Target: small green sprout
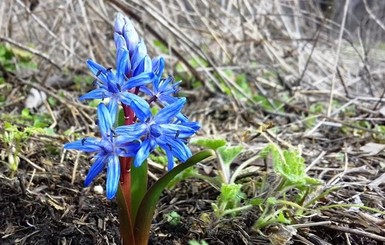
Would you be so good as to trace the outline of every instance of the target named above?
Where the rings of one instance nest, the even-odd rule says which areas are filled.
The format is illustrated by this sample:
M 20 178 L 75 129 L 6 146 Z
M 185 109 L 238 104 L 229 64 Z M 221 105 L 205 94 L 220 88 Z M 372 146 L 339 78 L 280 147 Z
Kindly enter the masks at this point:
M 165 214 L 164 217 L 167 223 L 168 223 L 173 226 L 175 226 L 179 225 L 181 221 L 181 217 L 177 212 L 173 211 L 172 212 Z
M 209 245 L 206 241 L 202 240 L 203 241 L 191 240 L 190 240 L 188 244 L 191 245 Z

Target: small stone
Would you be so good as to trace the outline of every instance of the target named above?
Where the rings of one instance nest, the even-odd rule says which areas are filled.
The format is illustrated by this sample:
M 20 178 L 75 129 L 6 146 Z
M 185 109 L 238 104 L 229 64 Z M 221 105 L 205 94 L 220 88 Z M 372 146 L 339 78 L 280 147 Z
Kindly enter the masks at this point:
M 103 190 L 104 191 L 102 186 L 101 185 L 97 185 L 95 187 L 94 185 L 93 191 L 97 194 L 101 194 L 99 195 L 103 194 Z

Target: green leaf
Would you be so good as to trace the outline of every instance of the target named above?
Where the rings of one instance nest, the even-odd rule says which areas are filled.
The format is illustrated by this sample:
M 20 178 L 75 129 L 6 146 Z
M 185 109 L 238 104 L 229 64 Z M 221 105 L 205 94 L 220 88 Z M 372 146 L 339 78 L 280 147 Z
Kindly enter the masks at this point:
M 120 234 L 121 238 L 126 244 L 130 244 L 135 245 L 134 233 L 132 221 L 131 217 L 125 204 L 129 201 L 125 199 L 125 195 L 124 195 L 120 184 L 119 183 L 118 188 L 117 196 L 116 198 L 119 205 L 120 206 L 119 211 L 120 230 Z
M 240 211 L 236 211 L 232 210 L 235 209 L 239 207 L 241 203 L 242 200 L 246 198 L 246 194 L 241 191 L 242 185 L 243 184 L 237 184 L 231 183 L 229 184 L 223 183 L 220 190 L 220 194 L 217 198 L 217 203 L 212 203 L 212 207 L 217 218 L 221 218 L 223 216 L 227 214 L 231 214 L 234 215 Z
M 276 220 L 278 223 L 287 224 L 291 224 L 291 221 L 285 217 L 284 213 L 282 211 L 280 212 L 279 213 L 276 219 Z
M 249 200 L 249 203 L 254 206 L 258 206 L 263 204 L 264 202 L 264 198 L 253 198 Z
M 312 185 L 321 183 L 320 181 L 307 176 L 305 169 L 306 168 L 305 164 L 305 160 L 301 157 L 298 151 L 294 150 L 286 150 L 282 151 L 278 146 L 274 144 L 270 144 L 267 148 L 271 152 L 273 159 L 273 167 L 276 173 L 284 178 L 289 181 L 288 185 L 296 185 L 299 187 L 308 184 Z
M 30 110 L 28 108 L 24 108 L 21 113 L 21 116 L 26 119 L 28 119 L 32 118 L 31 113 L 30 115 Z
M 170 213 L 168 213 L 164 215 L 165 220 L 170 224 L 170 225 L 175 226 L 179 225 L 181 221 L 181 217 L 177 212 L 173 211 Z
M 220 139 L 200 138 L 195 138 L 191 139 L 190 143 L 193 144 L 210 149 L 215 150 L 219 149 L 218 148 L 223 146 L 227 144 L 227 141 L 224 139 Z
M 239 154 L 243 151 L 243 147 L 241 146 L 222 146 L 217 149 L 217 152 L 219 156 L 222 160 L 225 165 L 230 165 Z
M 124 125 L 125 119 L 124 112 L 121 108 L 121 110 L 119 110 L 117 118 L 118 119 L 117 122 L 117 126 L 119 126 Z
M 200 242 L 196 240 L 190 240 L 188 244 L 191 245 L 210 245 L 205 241 L 204 240 Z
M 194 167 L 191 167 L 186 169 L 173 178 L 169 183 L 167 187 L 169 189 L 173 188 L 176 184 L 183 180 L 187 179 L 188 178 L 194 177 L 199 175 L 199 174 L 198 170 Z
M 158 201 L 162 192 L 166 187 L 171 180 L 178 174 L 184 170 L 207 158 L 215 155 L 214 151 L 210 150 L 206 150 L 196 154 L 191 157 L 184 163 L 180 164 L 160 178 L 157 182 L 152 185 L 145 195 L 143 199 L 139 208 L 135 222 L 134 234 L 135 236 L 135 245 L 147 245 L 150 231 L 152 218 Z
M 131 219 L 135 221 L 137 213 L 138 212 L 139 206 L 147 190 L 148 178 L 148 172 L 147 174 L 148 166 L 147 161 L 144 161 L 140 167 L 137 167 L 131 166 Z
M 242 146 L 223 146 L 218 148 L 216 152 L 217 152 L 219 160 L 219 167 L 221 171 L 223 182 L 228 183 L 230 183 L 231 177 L 230 166 L 231 164 L 238 155 L 242 152 L 243 148 Z
M 222 184 L 220 192 L 221 192 L 218 198 L 219 204 L 222 203 L 227 203 L 227 205 L 226 209 L 230 208 L 234 208 L 237 207 L 241 200 L 245 198 L 245 194 L 241 191 L 242 186 L 241 184 L 237 184 L 231 183 L 233 184 Z

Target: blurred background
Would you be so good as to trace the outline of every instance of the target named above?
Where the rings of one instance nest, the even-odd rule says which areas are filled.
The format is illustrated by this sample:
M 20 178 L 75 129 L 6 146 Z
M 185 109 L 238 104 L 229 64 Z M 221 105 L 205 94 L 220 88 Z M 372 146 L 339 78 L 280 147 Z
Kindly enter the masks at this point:
M 167 73 L 174 73 L 185 81 L 184 86 L 190 87 L 201 85 L 211 93 L 244 94 L 243 99 L 253 99 L 251 91 L 261 94 L 270 93 L 263 88 L 274 91 L 273 97 L 281 88 L 310 90 L 314 89 L 323 90 L 330 88 L 336 68 L 338 68 L 338 78 L 334 88 L 336 93 L 365 96 L 379 96 L 379 87 L 383 88 L 382 79 L 384 27 L 384 1 L 353 0 L 347 1 L 320 0 L 306 1 L 297 0 L 253 1 L 244 0 L 190 1 L 121 1 L 116 0 L 102 1 L 75 1 L 3 0 L 0 4 L 0 41 L 9 45 L 32 51 L 39 61 L 37 70 L 17 72 L 33 73 L 51 86 L 68 86 L 70 82 L 57 82 L 58 76 L 63 76 L 63 72 L 69 74 L 86 72 L 85 60 L 91 58 L 106 66 L 114 66 L 114 51 L 112 39 L 112 25 L 116 12 L 122 12 L 131 17 L 140 34 L 145 40 L 151 56 L 162 55 L 167 59 Z M 241 85 L 239 74 L 246 77 L 251 90 L 245 90 Z

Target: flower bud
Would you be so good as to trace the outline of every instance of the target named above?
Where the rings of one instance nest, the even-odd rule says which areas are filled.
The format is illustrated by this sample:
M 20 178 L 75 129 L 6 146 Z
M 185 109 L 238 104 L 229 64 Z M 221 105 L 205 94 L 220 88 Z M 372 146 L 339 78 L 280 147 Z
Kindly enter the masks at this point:
M 134 72 L 135 70 L 141 63 L 144 58 L 147 54 L 147 49 L 143 41 L 141 41 L 136 45 L 135 49 L 132 54 L 130 53 L 132 69 Z
M 139 42 L 139 37 L 134 27 L 129 19 L 126 19 L 126 22 L 123 28 L 123 35 L 126 41 L 127 47 L 130 52 L 130 54 L 131 56 L 133 51 L 134 52 L 136 46 Z
M 120 34 L 124 33 L 123 32 L 123 28 L 126 22 L 127 18 L 120 13 L 118 13 L 115 20 L 114 25 L 114 32 Z

